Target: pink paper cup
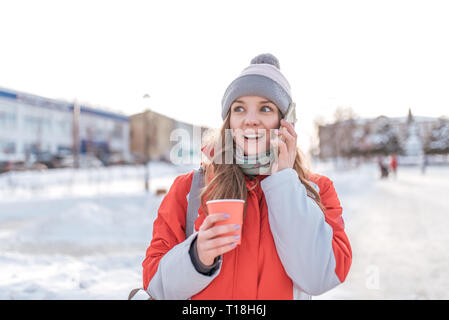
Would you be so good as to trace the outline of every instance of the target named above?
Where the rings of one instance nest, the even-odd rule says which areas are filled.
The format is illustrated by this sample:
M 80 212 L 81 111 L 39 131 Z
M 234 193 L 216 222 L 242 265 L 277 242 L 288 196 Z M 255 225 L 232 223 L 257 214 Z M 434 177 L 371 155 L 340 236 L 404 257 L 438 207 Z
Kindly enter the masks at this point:
M 221 214 L 225 213 L 230 215 L 229 219 L 215 223 L 215 225 L 237 224 L 242 227 L 243 221 L 243 213 L 244 205 L 245 201 L 238 199 L 221 199 L 217 200 L 211 200 L 206 202 L 207 207 L 210 214 Z M 241 228 L 235 231 L 227 233 L 222 235 L 223 237 L 233 235 L 240 235 L 240 239 L 236 240 L 236 244 L 241 244 L 241 236 L 242 228 Z

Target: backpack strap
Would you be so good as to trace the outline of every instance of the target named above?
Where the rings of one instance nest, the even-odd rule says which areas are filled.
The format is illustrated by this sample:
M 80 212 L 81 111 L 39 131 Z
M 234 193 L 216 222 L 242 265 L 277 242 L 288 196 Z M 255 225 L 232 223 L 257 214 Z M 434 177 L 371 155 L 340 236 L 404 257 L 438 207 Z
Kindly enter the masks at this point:
M 193 178 L 189 194 L 188 195 L 188 203 L 186 217 L 186 230 L 185 228 L 186 239 L 192 234 L 194 233 L 194 223 L 198 216 L 198 211 L 201 203 L 200 194 L 201 190 L 204 186 L 204 168 L 201 166 L 198 170 L 194 170 Z
M 142 288 L 136 288 L 132 290 L 131 290 L 130 294 L 129 292 L 128 300 L 137 300 L 132 298 L 134 298 L 134 297 L 137 293 L 137 292 L 141 291 L 145 292 L 148 296 L 147 300 L 156 300 L 156 299 L 152 297 L 149 293 Z

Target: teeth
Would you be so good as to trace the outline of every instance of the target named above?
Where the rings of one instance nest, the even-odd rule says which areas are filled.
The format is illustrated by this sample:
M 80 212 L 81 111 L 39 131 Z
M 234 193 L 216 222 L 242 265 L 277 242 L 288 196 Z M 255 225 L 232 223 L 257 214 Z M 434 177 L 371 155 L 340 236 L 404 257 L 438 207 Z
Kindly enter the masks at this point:
M 245 138 L 250 139 L 257 139 L 262 137 L 263 135 L 261 134 L 259 135 L 244 135 Z

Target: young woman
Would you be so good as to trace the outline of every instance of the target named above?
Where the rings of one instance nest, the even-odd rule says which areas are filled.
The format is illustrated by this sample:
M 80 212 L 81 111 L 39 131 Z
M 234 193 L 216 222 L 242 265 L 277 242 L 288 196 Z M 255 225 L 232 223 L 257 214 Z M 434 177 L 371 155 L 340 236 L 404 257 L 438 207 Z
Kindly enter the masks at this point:
M 205 187 L 201 194 L 201 204 L 195 224 L 195 232 L 186 239 L 185 235 L 187 203 L 193 176 L 193 172 L 177 177 L 161 204 L 154 224 L 153 237 L 143 262 L 143 287 L 154 299 L 266 299 L 309 299 L 313 295 L 319 295 L 333 288 L 344 281 L 349 271 L 352 259 L 351 247 L 344 231 L 342 208 L 331 180 L 324 176 L 310 172 L 305 166 L 301 153 L 297 146 L 297 135 L 293 125 L 282 119 L 292 102 L 289 83 L 280 71 L 278 60 L 272 54 L 262 54 L 253 59 L 250 65 L 228 87 L 222 100 L 222 117 L 224 121 L 217 142 L 223 146 L 219 152 L 212 151 L 211 161 L 203 164 L 205 169 L 204 181 Z M 236 230 L 237 225 L 229 224 L 215 227 L 215 222 L 227 220 L 226 212 L 209 216 L 204 202 L 215 199 L 245 199 L 244 217 L 240 245 L 236 245 L 235 237 L 221 237 L 226 233 Z M 229 129 L 232 135 L 233 164 L 215 160 L 223 159 L 226 150 L 225 137 Z

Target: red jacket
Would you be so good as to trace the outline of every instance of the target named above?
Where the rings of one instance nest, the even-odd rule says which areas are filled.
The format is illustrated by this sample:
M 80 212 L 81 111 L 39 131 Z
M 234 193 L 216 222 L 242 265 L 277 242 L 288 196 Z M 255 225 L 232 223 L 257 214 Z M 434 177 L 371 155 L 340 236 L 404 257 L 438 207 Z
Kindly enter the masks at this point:
M 193 268 L 188 251 L 190 245 L 197 233 L 185 240 L 185 228 L 187 200 L 193 176 L 193 172 L 177 177 L 161 204 L 153 228 L 153 237 L 143 262 L 143 286 L 155 299 L 301 299 L 324 293 L 344 281 L 349 271 L 352 259 L 351 247 L 344 231 L 341 206 L 331 180 L 316 173 L 308 178 L 319 190 L 322 203 L 326 209 L 324 214 L 312 199 L 306 195 L 306 191 L 293 169 L 285 169 L 270 176 L 257 176 L 256 180 L 245 179 L 249 190 L 256 183 L 256 188 L 248 192 L 247 207 L 247 214 L 243 224 L 241 245 L 221 257 L 219 270 L 210 277 L 199 273 Z M 197 231 L 205 217 L 201 207 L 194 227 Z

